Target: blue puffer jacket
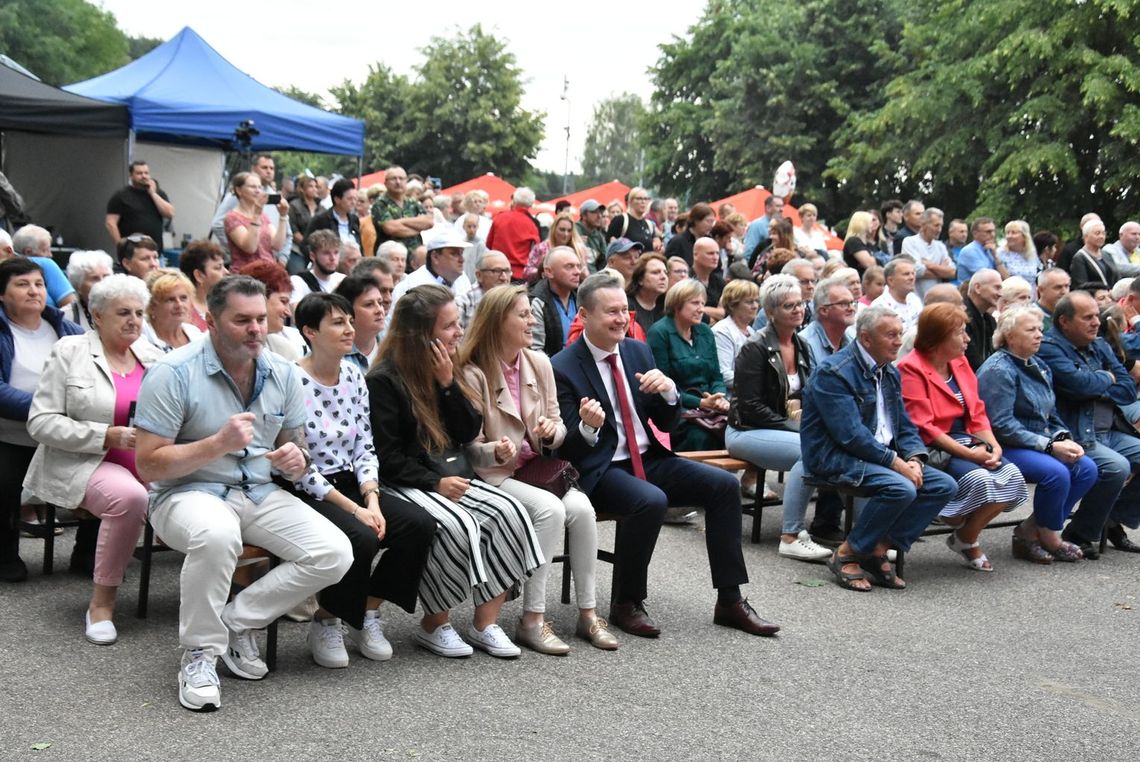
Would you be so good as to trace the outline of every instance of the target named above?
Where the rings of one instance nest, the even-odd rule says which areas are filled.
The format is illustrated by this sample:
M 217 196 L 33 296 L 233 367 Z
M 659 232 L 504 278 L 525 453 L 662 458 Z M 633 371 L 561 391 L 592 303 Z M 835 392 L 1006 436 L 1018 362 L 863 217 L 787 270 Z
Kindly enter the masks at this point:
M 8 317 L 0 306 L 0 417 L 20 421 L 26 421 L 33 394 L 9 386 L 15 349 L 13 336 Z M 84 333 L 82 328 L 64 318 L 64 314 L 61 310 L 48 306 L 42 311 L 42 316 L 53 328 L 59 337 Z
M 988 358 L 979 369 L 977 375 L 980 394 L 984 402 L 994 435 L 1002 446 L 1042 451 L 1057 434 L 1063 432 L 1071 434 L 1057 413 L 1051 372 L 1036 356 L 1023 361 L 1003 347 Z
M 800 429 L 801 451 L 806 477 L 820 477 L 840 484 L 857 485 L 862 483 L 867 463 L 890 468 L 896 456 L 905 460 L 917 455 L 926 456 L 927 452 L 915 426 L 903 407 L 900 378 L 897 370 L 889 364 L 882 368 L 882 390 L 885 406 L 895 429 L 895 450 L 875 440 L 876 393 L 875 372 L 864 359 L 855 341 L 821 362 L 812 374 L 803 394 L 803 410 Z

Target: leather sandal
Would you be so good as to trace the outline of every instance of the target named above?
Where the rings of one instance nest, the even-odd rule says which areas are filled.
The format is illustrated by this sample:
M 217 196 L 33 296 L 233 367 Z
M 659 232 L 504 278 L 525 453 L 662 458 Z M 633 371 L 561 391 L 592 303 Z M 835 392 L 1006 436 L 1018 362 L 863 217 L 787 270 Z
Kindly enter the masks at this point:
M 826 565 L 836 578 L 837 584 L 842 588 L 859 592 L 870 592 L 871 588 L 854 587 L 851 583 L 858 580 L 867 580 L 866 575 L 861 571 L 857 573 L 848 573 L 843 571 L 842 566 L 850 564 L 861 564 L 859 557 L 854 555 L 840 556 L 838 551 L 827 560 Z
M 1062 540 L 1058 548 L 1048 551 L 1057 561 L 1069 563 L 1073 563 L 1083 559 L 1084 555 L 1080 547 L 1070 542 Z
M 966 543 L 960 540 L 956 530 L 947 535 L 946 545 L 953 551 L 960 554 L 972 570 L 989 573 L 994 571 L 992 565 L 987 566 L 990 562 L 986 555 L 982 553 L 976 558 L 972 558 L 967 551 L 981 547 L 978 542 Z
M 873 555 L 859 559 L 859 564 L 864 571 L 867 579 L 874 585 L 888 589 L 901 590 L 906 588 L 905 582 L 899 580 L 894 569 L 890 567 L 888 558 L 885 554 L 877 556 Z M 889 568 L 885 570 L 882 568 L 885 564 Z

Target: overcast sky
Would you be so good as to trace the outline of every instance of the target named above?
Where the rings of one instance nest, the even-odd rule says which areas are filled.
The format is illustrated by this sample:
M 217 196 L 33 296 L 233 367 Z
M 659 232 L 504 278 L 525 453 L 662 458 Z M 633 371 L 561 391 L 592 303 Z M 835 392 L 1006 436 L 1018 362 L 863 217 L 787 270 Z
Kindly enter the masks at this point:
M 328 88 L 347 79 L 360 83 L 372 63 L 380 61 L 400 73 L 411 74 L 411 67 L 422 59 L 420 52 L 433 35 L 447 36 L 478 23 L 505 42 L 525 74 L 524 108 L 547 112 L 545 136 L 535 163 L 541 169 L 562 172 L 566 148 L 567 104 L 561 100 L 564 76 L 569 77 L 570 169 L 579 169 L 586 128 L 596 102 L 628 90 L 647 100 L 652 89 L 646 70 L 659 59 L 658 45 L 684 33 L 704 9 L 702 0 L 611 4 L 464 2 L 452 0 L 393 2 L 326 3 L 297 0 L 246 2 L 230 0 L 95 0 L 116 16 L 120 28 L 130 35 L 168 39 L 188 25 L 232 63 L 267 86 L 291 85 L 326 96 Z

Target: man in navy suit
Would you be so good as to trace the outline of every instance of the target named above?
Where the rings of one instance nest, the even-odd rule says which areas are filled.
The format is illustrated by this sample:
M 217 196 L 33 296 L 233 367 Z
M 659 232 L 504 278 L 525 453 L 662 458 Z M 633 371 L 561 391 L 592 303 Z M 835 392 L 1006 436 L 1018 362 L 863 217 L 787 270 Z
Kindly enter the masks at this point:
M 650 417 L 663 432 L 672 429 L 679 416 L 679 396 L 674 382 L 655 367 L 652 355 L 646 344 L 626 337 L 629 314 L 627 298 L 618 279 L 604 272 L 589 276 L 578 289 L 578 304 L 583 323 L 582 338 L 552 357 L 562 418 L 569 432 L 558 454 L 574 463 L 580 474 L 580 486 L 600 512 L 620 515 L 621 522 L 616 553 L 620 567 L 616 600 L 611 602 L 610 622 L 630 634 L 655 638 L 661 631 L 645 609 L 648 567 L 668 505 L 699 505 L 706 511 L 706 542 L 714 588 L 718 590 L 713 622 L 757 635 L 773 636 L 780 628 L 762 619 L 741 595 L 740 586 L 748 581 L 741 545 L 741 511 L 739 482 L 729 473 L 675 456 L 656 441 L 649 427 Z

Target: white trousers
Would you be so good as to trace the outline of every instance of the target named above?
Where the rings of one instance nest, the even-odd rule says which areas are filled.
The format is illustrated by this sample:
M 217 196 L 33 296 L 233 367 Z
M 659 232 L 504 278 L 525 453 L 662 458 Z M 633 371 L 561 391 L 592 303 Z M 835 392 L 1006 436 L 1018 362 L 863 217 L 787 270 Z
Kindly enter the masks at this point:
M 349 538 L 321 515 L 284 490 L 277 489 L 258 505 L 237 488 L 224 499 L 199 491 L 174 493 L 152 507 L 150 521 L 156 533 L 167 545 L 185 554 L 180 581 L 181 593 L 179 639 L 183 649 L 201 648 L 219 657 L 229 645 L 227 627 L 236 631 L 263 628 L 307 597 L 340 580 L 353 562 Z M 260 546 L 281 559 L 281 563 L 226 604 L 231 581 L 243 543 Z
M 526 612 L 545 612 L 547 580 L 553 557 L 561 554 L 564 537 L 569 541 L 570 569 L 572 573 L 577 604 L 580 609 L 596 609 L 596 594 L 597 534 L 595 513 L 589 498 L 578 489 L 571 489 L 560 499 L 550 492 L 509 477 L 498 487 L 524 505 L 529 515 L 547 562 L 535 570 L 523 586 L 523 605 Z

